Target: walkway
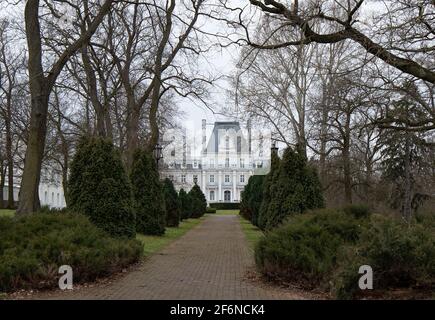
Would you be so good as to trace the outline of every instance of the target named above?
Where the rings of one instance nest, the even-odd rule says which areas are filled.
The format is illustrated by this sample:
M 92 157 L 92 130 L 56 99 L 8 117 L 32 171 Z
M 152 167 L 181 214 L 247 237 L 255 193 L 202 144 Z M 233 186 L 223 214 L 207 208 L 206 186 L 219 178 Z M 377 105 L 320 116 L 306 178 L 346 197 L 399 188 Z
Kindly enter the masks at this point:
M 239 222 L 239 217 L 232 215 L 210 215 L 200 224 L 180 238 L 169 245 L 160 252 L 151 256 L 137 268 L 108 283 L 66 292 L 42 293 L 33 297 L 37 299 L 232 299 L 301 299 L 310 297 L 299 293 L 269 286 L 257 280 L 251 280 L 247 276 L 254 268 L 253 253 L 249 248 Z

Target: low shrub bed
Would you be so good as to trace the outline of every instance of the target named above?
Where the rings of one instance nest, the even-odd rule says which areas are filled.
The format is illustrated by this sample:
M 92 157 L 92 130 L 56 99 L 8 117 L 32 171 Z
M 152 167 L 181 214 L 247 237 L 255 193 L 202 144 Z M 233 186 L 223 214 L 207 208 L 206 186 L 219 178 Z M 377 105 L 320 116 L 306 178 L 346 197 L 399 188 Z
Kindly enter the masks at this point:
M 229 203 L 224 202 L 220 203 L 221 202 L 218 202 L 214 203 L 210 203 L 210 207 L 214 208 L 217 210 L 239 210 L 240 208 L 240 203 L 232 202 L 227 202 Z
M 261 273 L 272 279 L 288 281 L 298 281 L 301 285 L 311 288 L 327 284 L 332 271 L 336 265 L 338 248 L 348 242 L 355 242 L 361 230 L 360 224 L 357 220 L 341 211 L 334 211 L 324 209 L 309 213 L 295 216 L 287 220 L 285 224 L 267 233 L 265 237 L 260 240 L 255 249 L 255 257 L 257 266 Z
M 57 287 L 59 277 L 58 270 L 61 265 L 70 265 L 73 270 L 74 283 L 92 281 L 99 277 L 110 275 L 139 260 L 143 252 L 143 247 L 140 241 L 122 238 L 113 238 L 105 232 L 91 224 L 87 217 L 77 214 L 66 213 L 62 214 L 56 213 L 42 214 L 16 219 L 4 217 L 0 219 L 0 291 L 8 292 L 20 289 L 40 289 Z
M 207 207 L 206 209 L 206 213 L 213 214 L 215 214 L 217 210 L 215 209 L 217 208 Z
M 255 250 L 256 263 L 260 272 L 268 278 L 282 282 L 295 282 L 307 288 L 316 288 L 331 292 L 338 298 L 345 299 L 366 296 L 376 291 L 380 293 L 399 288 L 431 290 L 435 289 L 435 232 L 432 224 L 419 222 L 408 224 L 397 218 L 377 215 L 370 215 L 370 211 L 362 207 L 348 208 L 340 209 L 323 209 L 292 217 L 279 227 L 267 233 L 258 243 Z M 370 265 L 373 271 L 373 290 L 359 290 L 358 281 L 361 276 L 358 272 L 361 265 Z
M 398 219 L 379 216 L 375 216 L 367 228 L 363 230 L 360 240 L 357 244 L 343 249 L 335 277 L 333 289 L 337 297 L 344 299 L 372 294 L 370 292 L 359 290 L 358 283 L 359 275 L 358 270 L 361 265 L 370 265 L 373 270 L 373 289 L 386 290 L 393 288 L 406 288 L 435 290 L 435 232 L 425 225 L 416 223 L 408 224 Z

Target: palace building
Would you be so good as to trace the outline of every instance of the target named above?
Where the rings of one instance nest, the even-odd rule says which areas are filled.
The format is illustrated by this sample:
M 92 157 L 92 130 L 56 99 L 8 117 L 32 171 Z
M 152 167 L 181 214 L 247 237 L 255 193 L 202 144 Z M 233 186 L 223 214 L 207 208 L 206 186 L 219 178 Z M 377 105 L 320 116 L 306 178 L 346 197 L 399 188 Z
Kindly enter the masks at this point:
M 205 195 L 208 203 L 219 202 L 240 202 L 241 192 L 247 183 L 250 176 L 256 174 L 264 175 L 268 172 L 270 165 L 270 136 L 260 131 L 252 129 L 249 121 L 245 129 L 241 128 L 239 122 L 214 122 L 212 131 L 208 132 L 206 120 L 202 120 L 201 147 L 200 152 L 195 152 L 196 143 L 192 141 L 193 146 L 188 143 L 187 135 L 185 130 L 178 134 L 174 134 L 165 144 L 163 152 L 163 163 L 160 163 L 160 173 L 162 178 L 168 178 L 172 180 L 177 191 L 183 188 L 187 193 L 196 182 Z

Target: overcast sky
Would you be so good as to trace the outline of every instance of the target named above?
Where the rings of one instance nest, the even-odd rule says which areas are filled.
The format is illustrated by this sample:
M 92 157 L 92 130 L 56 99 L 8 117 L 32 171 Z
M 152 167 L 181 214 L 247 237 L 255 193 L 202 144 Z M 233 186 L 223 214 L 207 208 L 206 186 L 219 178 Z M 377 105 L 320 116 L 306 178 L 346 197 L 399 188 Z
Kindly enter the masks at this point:
M 177 98 L 175 102 L 184 116 L 179 119 L 180 124 L 184 125 L 190 133 L 195 135 L 191 138 L 200 145 L 201 131 L 201 120 L 206 119 L 209 125 L 207 129 L 210 133 L 214 121 L 231 120 L 238 120 L 219 114 L 224 106 L 228 107 L 233 102 L 228 98 L 226 90 L 231 89 L 229 79 L 236 71 L 235 65 L 239 56 L 240 47 L 233 45 L 226 48 L 216 48 L 210 51 L 198 58 L 198 68 L 202 71 L 206 71 L 212 74 L 216 77 L 222 77 L 211 88 L 210 106 L 214 112 L 199 102 L 192 101 L 185 98 Z M 222 33 L 226 27 L 224 24 L 203 17 L 198 23 L 201 29 L 211 33 L 218 32 Z M 379 10 L 382 5 L 382 1 L 368 0 L 361 10 L 364 14 L 368 18 L 374 11 Z M 5 7 L 6 0 L 0 0 L 2 7 L 0 11 L 0 16 L 9 15 L 15 10 L 15 14 L 22 15 L 23 5 Z M 247 14 L 252 14 L 255 9 L 247 0 L 233 0 L 228 3 L 233 7 L 246 7 Z M 212 42 L 212 37 L 207 41 Z

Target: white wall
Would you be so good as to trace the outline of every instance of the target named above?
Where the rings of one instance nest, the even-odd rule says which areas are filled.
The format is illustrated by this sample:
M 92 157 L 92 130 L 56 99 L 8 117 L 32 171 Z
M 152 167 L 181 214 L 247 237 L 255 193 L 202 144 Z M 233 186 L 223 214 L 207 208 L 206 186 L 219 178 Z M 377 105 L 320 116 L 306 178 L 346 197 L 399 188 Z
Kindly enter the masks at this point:
M 66 207 L 66 203 L 62 186 L 51 185 L 42 183 L 39 186 L 39 195 L 41 206 L 47 205 L 51 208 L 62 208 Z M 19 187 L 15 186 L 14 189 L 14 201 L 18 201 L 19 195 Z M 6 185 L 3 189 L 3 199 L 8 201 L 8 186 Z

